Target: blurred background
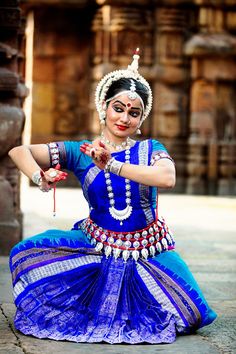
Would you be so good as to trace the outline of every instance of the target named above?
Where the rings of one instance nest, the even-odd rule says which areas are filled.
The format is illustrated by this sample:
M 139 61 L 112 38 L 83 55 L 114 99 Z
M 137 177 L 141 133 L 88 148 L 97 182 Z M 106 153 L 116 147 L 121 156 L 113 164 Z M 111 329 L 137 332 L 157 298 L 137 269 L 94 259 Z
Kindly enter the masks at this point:
M 22 213 L 20 209 L 20 175 L 6 154 L 9 149 L 22 143 L 39 143 L 64 140 L 92 139 L 100 133 L 99 123 L 94 103 L 94 88 L 103 75 L 112 70 L 126 67 L 130 62 L 135 48 L 140 47 L 140 72 L 150 83 L 153 90 L 154 102 L 151 117 L 143 124 L 141 139 L 152 137 L 162 141 L 176 162 L 177 174 L 177 185 L 171 193 L 208 196 L 235 196 L 236 190 L 236 0 L 70 0 L 1 0 L 0 5 L 0 207 L 0 253 L 8 254 L 9 250 L 22 236 Z M 77 182 L 71 175 L 63 188 L 79 186 Z M 28 203 L 35 204 L 34 198 L 26 198 Z

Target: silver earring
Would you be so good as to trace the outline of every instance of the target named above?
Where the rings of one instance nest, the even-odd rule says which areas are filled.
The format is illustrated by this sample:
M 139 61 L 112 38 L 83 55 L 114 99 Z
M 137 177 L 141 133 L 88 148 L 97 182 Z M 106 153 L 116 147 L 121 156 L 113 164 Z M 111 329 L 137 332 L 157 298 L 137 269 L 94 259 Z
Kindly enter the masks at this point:
M 139 135 L 141 134 L 141 130 L 139 128 L 136 130 L 136 134 Z
M 103 127 L 104 125 L 105 127 L 106 123 L 105 119 L 100 119 L 100 123 Z
M 103 120 L 105 124 L 106 113 L 104 109 L 103 111 L 102 110 L 99 114 L 100 121 L 102 125 Z

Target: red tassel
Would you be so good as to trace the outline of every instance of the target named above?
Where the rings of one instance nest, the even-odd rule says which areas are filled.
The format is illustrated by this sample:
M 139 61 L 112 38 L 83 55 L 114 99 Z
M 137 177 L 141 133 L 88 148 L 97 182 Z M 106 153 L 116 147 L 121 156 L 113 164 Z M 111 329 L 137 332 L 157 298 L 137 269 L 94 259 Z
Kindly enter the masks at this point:
M 55 182 L 53 189 L 53 217 L 57 216 L 56 215 L 56 184 Z
M 53 217 L 57 216 L 56 215 L 56 183 L 54 183 L 53 190 Z M 57 164 L 55 167 L 56 170 L 60 170 L 61 167 L 60 164 Z

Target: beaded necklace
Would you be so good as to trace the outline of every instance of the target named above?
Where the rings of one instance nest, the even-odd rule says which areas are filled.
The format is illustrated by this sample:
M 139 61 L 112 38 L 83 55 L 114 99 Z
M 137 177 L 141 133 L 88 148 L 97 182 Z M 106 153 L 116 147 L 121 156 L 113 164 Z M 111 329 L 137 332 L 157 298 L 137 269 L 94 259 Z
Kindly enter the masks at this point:
M 103 132 L 101 134 L 101 140 L 103 143 L 112 147 L 116 150 L 119 151 L 126 149 L 126 148 L 131 146 L 132 144 L 132 140 L 129 136 L 125 141 L 120 144 L 115 144 L 117 143 L 112 142 L 108 139 L 105 136 Z
M 129 179 L 125 179 L 125 190 L 126 190 L 125 194 L 126 200 L 125 198 L 126 203 L 126 207 L 123 209 L 119 210 L 115 208 L 115 202 L 114 195 L 109 172 L 104 172 L 106 183 L 109 201 L 110 206 L 109 208 L 109 212 L 111 216 L 115 219 L 120 221 L 120 225 L 123 225 L 123 220 L 125 220 L 129 218 L 132 212 L 131 199 L 131 188 L 130 181 Z M 125 150 L 125 163 L 130 163 L 130 146 L 129 148 Z

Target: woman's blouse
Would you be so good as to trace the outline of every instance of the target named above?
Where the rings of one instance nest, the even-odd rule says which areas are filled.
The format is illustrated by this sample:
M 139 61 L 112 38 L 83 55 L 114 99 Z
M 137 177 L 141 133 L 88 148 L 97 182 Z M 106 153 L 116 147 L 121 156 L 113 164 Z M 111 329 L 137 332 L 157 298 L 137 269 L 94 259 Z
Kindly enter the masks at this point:
M 131 215 L 121 223 L 120 221 L 113 218 L 109 211 L 110 203 L 108 195 L 106 180 L 103 170 L 99 169 L 93 162 L 92 158 L 86 155 L 80 151 L 80 146 L 85 142 L 92 143 L 86 139 L 78 142 L 74 141 L 69 141 L 53 143 L 48 144 L 50 153 L 51 165 L 53 167 L 59 162 L 62 168 L 72 171 L 80 181 L 84 196 L 89 204 L 90 210 L 90 218 L 98 225 L 103 228 L 117 232 L 122 231 L 130 231 L 139 230 L 152 223 L 156 218 L 157 187 L 152 187 L 132 181 L 130 181 L 130 195 L 132 210 Z M 130 164 L 149 166 L 155 162 L 155 160 L 162 158 L 170 158 L 166 149 L 159 141 L 151 139 L 141 141 L 137 141 L 130 149 Z M 126 187 L 125 178 L 115 175 L 111 173 L 110 175 L 112 190 L 114 197 L 116 209 L 121 210 L 126 207 Z M 125 162 L 125 150 L 111 153 L 118 161 Z

